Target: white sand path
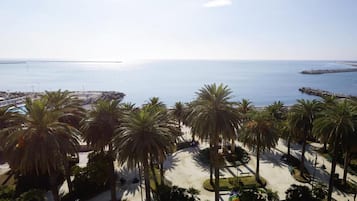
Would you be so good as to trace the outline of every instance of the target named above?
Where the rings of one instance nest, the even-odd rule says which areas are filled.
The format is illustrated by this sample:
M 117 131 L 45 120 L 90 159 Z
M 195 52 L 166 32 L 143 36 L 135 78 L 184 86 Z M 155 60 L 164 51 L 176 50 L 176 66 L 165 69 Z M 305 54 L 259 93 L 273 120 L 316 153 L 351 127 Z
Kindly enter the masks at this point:
M 165 177 L 172 182 L 172 184 L 181 187 L 188 188 L 193 187 L 200 191 L 200 195 L 201 201 L 214 201 L 214 193 L 204 190 L 202 185 L 204 180 L 209 179 L 209 168 L 200 165 L 194 158 L 195 154 L 198 154 L 198 148 L 189 148 L 180 150 L 168 157 L 164 165 L 166 170 Z M 267 187 L 277 192 L 281 200 L 285 199 L 285 191 L 289 188 L 291 184 L 305 185 L 310 186 L 310 184 L 303 184 L 297 181 L 291 176 L 287 165 L 283 163 L 280 159 L 283 154 L 287 152 L 287 147 L 283 140 L 279 140 L 277 147 L 269 152 L 260 155 L 260 175 L 266 179 L 268 183 Z M 306 161 L 305 165 L 309 171 L 311 175 L 315 173 L 313 163 L 317 155 L 317 167 L 321 167 L 323 163 L 326 167 L 326 171 L 316 167 L 315 177 L 319 180 L 328 185 L 329 173 L 331 165 L 325 158 L 315 153 L 311 147 L 320 147 L 320 144 L 313 143 L 307 146 L 307 150 L 305 154 Z M 250 155 L 251 159 L 248 164 L 237 167 L 232 167 L 222 168 L 220 172 L 221 176 L 228 177 L 249 173 L 254 174 L 256 166 L 256 155 L 247 149 L 238 141 L 237 144 L 247 150 Z M 118 188 L 119 197 L 126 198 L 131 201 L 142 201 L 139 184 L 126 190 Z M 333 193 L 333 198 L 339 201 L 353 200 L 353 195 L 343 193 L 335 189 Z M 89 201 L 97 201 L 110 200 L 110 194 L 108 190 Z M 301 146 L 297 144 L 292 144 L 291 154 L 300 159 L 301 153 Z M 184 138 L 188 139 L 192 138 L 188 128 L 183 128 L 184 134 Z M 221 192 L 221 200 L 228 200 L 228 196 L 227 192 Z M 357 177 L 348 173 L 348 179 L 353 182 L 357 181 Z M 337 165 L 336 172 L 342 177 L 343 173 L 343 169 Z M 199 146 L 199 149 L 207 148 L 208 145 L 204 143 Z M 144 188 L 143 190 L 143 197 L 145 197 Z

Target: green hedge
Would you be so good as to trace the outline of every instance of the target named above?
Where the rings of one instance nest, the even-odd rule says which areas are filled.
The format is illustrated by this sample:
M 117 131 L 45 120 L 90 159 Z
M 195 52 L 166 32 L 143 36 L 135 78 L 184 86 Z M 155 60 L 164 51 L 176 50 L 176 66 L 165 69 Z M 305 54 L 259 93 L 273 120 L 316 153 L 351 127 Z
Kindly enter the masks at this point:
M 221 191 L 230 191 L 234 189 L 232 188 L 241 188 L 246 189 L 263 187 L 266 186 L 266 180 L 262 177 L 260 177 L 261 183 L 261 184 L 256 181 L 255 176 L 241 176 L 239 177 L 234 177 L 224 178 L 220 178 L 219 184 L 220 190 Z M 209 179 L 208 179 L 204 181 L 203 185 L 204 189 L 205 189 L 209 191 L 214 191 L 214 186 L 212 186 Z

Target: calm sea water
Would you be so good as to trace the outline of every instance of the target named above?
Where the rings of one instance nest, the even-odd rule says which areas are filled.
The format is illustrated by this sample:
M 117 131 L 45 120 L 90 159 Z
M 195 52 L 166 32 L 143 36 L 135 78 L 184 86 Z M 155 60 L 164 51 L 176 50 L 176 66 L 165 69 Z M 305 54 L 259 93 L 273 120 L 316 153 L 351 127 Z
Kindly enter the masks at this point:
M 357 72 L 316 75 L 305 75 L 298 73 L 303 70 L 318 69 L 345 68 L 350 66 L 341 63 L 330 61 L 213 61 L 191 60 L 166 60 L 164 61 L 142 61 L 115 63 L 73 62 L 42 62 L 36 61 L 13 64 L 0 64 L 0 91 L 38 91 L 63 89 L 74 90 L 111 90 L 120 91 L 126 94 L 125 101 L 129 101 L 140 105 L 151 97 L 156 96 L 170 106 L 177 101 L 187 102 L 192 100 L 196 97 L 195 92 L 206 84 L 215 83 L 223 83 L 228 85 L 233 91 L 234 100 L 245 98 L 249 99 L 257 106 L 267 105 L 278 99 L 288 105 L 294 104 L 298 98 L 316 98 L 301 94 L 297 89 L 303 86 L 317 88 L 338 93 L 357 95 Z

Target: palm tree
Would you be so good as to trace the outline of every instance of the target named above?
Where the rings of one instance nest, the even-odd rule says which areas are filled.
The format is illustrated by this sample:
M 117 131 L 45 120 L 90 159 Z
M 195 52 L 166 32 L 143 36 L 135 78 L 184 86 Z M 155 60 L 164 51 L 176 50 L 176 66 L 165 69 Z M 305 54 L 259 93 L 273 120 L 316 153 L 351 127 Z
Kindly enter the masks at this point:
M 301 159 L 300 168 L 300 174 L 303 175 L 304 169 L 304 164 L 305 156 L 304 158 L 306 147 L 306 143 L 308 136 L 312 136 L 311 135 L 313 124 L 313 122 L 319 110 L 319 105 L 317 101 L 315 100 L 310 101 L 310 100 L 299 99 L 297 104 L 293 105 L 291 109 L 291 113 L 289 121 L 290 127 L 294 129 L 294 133 L 301 136 L 303 144 L 302 147 Z
M 66 123 L 78 129 L 79 129 L 79 122 L 83 119 L 85 115 L 85 111 L 83 107 L 81 107 L 81 103 L 79 99 L 75 97 L 72 93 L 66 90 L 64 91 L 59 90 L 54 92 L 46 91 L 42 97 L 46 102 L 46 108 L 51 111 L 60 112 L 62 113 L 58 120 L 59 122 Z M 71 177 L 70 179 L 71 173 L 70 168 L 69 156 L 63 156 L 69 160 L 64 160 L 64 170 L 69 192 L 73 192 Z
M 272 117 L 276 122 L 280 123 L 287 119 L 287 114 L 288 110 L 287 109 L 281 101 L 275 101 L 274 103 L 269 105 L 266 109 L 266 110 Z
M 211 160 L 213 164 L 215 172 L 215 200 L 219 201 L 219 169 L 218 158 L 219 140 L 221 136 L 224 139 L 236 139 L 236 131 L 240 119 L 238 114 L 233 106 L 235 102 L 231 102 L 231 90 L 225 85 L 221 84 L 217 86 L 215 83 L 210 85 L 206 85 L 197 92 L 197 99 L 193 103 L 193 109 L 191 113 L 191 119 L 194 119 L 191 126 L 193 131 L 198 134 L 201 139 L 208 139 L 213 147 L 211 149 Z
M 243 116 L 243 122 L 247 119 L 248 113 L 253 110 L 254 106 L 253 106 L 251 101 L 247 99 L 245 99 L 243 98 L 238 104 L 238 108 L 239 114 L 240 112 Z
M 155 160 L 159 162 L 163 162 L 173 146 L 173 141 L 171 133 L 172 129 L 166 115 L 160 111 L 156 111 L 146 107 L 144 108 L 126 115 L 124 117 L 122 126 L 116 130 L 117 136 L 115 140 L 115 144 L 120 163 L 127 163 L 128 167 L 133 168 L 137 167 L 138 165 L 142 165 L 144 170 L 144 175 L 146 196 L 146 200 L 151 201 L 150 191 L 149 170 L 150 160 Z
M 63 114 L 59 111 L 51 111 L 46 108 L 47 102 L 43 99 L 35 101 L 27 99 L 25 105 L 27 113 L 25 114 L 18 114 L 12 117 L 17 123 L 10 127 L 10 133 L 6 136 L 4 148 L 5 158 L 13 171 L 17 171 L 23 175 L 35 174 L 36 175 L 49 175 L 52 193 L 55 201 L 59 201 L 57 177 L 63 168 L 63 160 L 67 160 L 63 157 L 71 154 L 75 154 L 77 151 L 79 131 L 70 125 L 58 121 L 59 117 Z
M 176 125 L 175 121 L 173 119 L 173 115 L 169 115 L 169 112 L 164 103 L 157 97 L 154 97 L 149 99 L 148 103 L 144 104 L 143 107 L 145 110 L 149 110 L 152 112 L 157 112 L 162 113 L 163 116 L 167 118 L 167 125 L 169 129 L 170 127 L 170 131 L 169 133 L 173 136 L 171 136 L 175 143 L 176 143 L 178 137 L 183 135 L 182 134 L 180 127 L 180 125 Z M 155 183 L 158 184 L 158 182 L 156 179 L 156 175 L 153 164 L 154 160 L 150 160 L 150 165 L 154 179 Z M 163 165 L 163 161 L 159 164 L 161 183 L 163 182 L 164 172 Z
M 321 101 L 320 104 L 322 108 L 328 108 L 335 107 L 337 103 L 338 99 L 334 96 L 323 96 Z M 327 147 L 329 136 L 330 135 L 325 134 L 321 135 L 317 135 L 324 144 L 323 148 L 325 153 L 328 151 Z
M 5 139 L 7 132 L 3 131 L 6 128 L 10 126 L 9 124 L 9 120 L 13 114 L 9 111 L 11 107 L 9 106 L 6 107 L 0 107 L 0 162 L 1 162 L 3 157 L 2 156 L 3 146 L 2 144 L 6 142 Z
M 161 101 L 160 101 L 159 97 L 152 97 L 152 99 L 151 97 L 147 103 L 142 106 L 145 107 L 152 107 L 153 109 L 160 110 L 165 109 L 166 111 L 166 105 Z
M 281 133 L 282 131 L 282 137 L 286 139 L 287 139 L 287 155 L 290 156 L 291 156 L 290 152 L 291 148 L 291 143 L 293 139 L 297 134 L 295 134 L 296 129 L 291 126 L 290 121 L 292 113 L 290 112 L 288 112 L 286 120 L 282 122 L 282 128 Z
M 261 151 L 269 150 L 275 147 L 278 141 L 279 137 L 278 132 L 274 124 L 274 120 L 267 111 L 259 111 L 261 112 L 256 111 L 251 116 L 249 121 L 244 124 L 243 131 L 240 137 L 244 145 L 256 151 L 257 164 L 256 165 L 256 174 L 255 174 L 257 182 L 261 182 L 259 172 L 259 160 Z
M 114 132 L 116 128 L 120 125 L 120 120 L 122 113 L 119 103 L 119 101 L 113 100 L 101 100 L 97 102 L 89 113 L 88 117 L 84 121 L 81 129 L 83 132 L 83 137 L 86 142 L 97 151 L 102 151 L 102 153 L 107 146 L 108 150 L 107 154 L 108 154 L 111 160 L 109 167 L 110 174 L 111 198 L 112 201 L 116 201 L 116 181 L 114 168 L 114 164 L 115 157 L 113 149 L 113 138 L 117 133 Z
M 172 111 L 172 114 L 177 121 L 178 123 L 179 128 L 181 129 L 181 122 L 183 121 L 184 117 L 184 109 L 185 111 L 184 104 L 181 102 L 176 102 L 174 107 Z
M 346 146 L 346 142 L 350 141 L 355 133 L 357 122 L 356 115 L 357 117 L 357 110 L 349 101 L 345 100 L 337 103 L 333 107 L 329 107 L 322 111 L 320 116 L 316 120 L 314 123 L 313 132 L 319 134 L 325 134 L 329 135 L 329 141 L 333 147 L 332 159 L 332 163 L 330 175 L 328 194 L 328 201 L 331 201 L 333 188 L 335 170 L 337 161 L 337 155 L 339 151 L 341 144 Z
M 83 119 L 85 115 L 85 111 L 83 107 L 81 107 L 81 101 L 70 92 L 67 90 L 63 91 L 60 90 L 56 91 L 52 91 L 54 92 L 46 91 L 45 94 L 41 97 L 46 100 L 47 104 L 46 107 L 50 110 L 57 111 L 61 111 L 63 114 L 59 117 L 59 121 L 62 122 L 67 123 L 79 129 L 80 125 L 79 125 L 81 120 Z

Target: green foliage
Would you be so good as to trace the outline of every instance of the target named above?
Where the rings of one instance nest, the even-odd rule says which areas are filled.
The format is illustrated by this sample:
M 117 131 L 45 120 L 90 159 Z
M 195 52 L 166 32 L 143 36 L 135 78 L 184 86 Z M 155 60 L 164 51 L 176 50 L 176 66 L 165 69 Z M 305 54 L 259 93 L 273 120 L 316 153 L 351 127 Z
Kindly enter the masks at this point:
M 196 196 L 199 194 L 199 191 L 193 188 L 186 189 L 175 186 L 170 187 L 165 185 L 160 185 L 158 189 L 158 193 L 156 195 L 156 199 L 154 200 L 161 201 L 197 201 L 201 200 Z
M 201 163 L 204 165 L 210 165 L 211 161 L 210 154 L 210 148 L 206 148 L 201 150 L 200 150 L 198 155 L 196 155 L 196 159 Z M 220 167 L 224 166 L 225 163 L 224 159 L 222 155 L 218 155 L 218 164 Z
M 46 190 L 50 190 L 50 186 L 49 179 L 48 175 L 41 175 L 30 174 L 26 175 L 21 175 L 16 178 L 17 179 L 15 196 L 18 196 L 32 189 L 39 189 Z M 63 181 L 63 176 L 61 175 L 59 175 L 57 179 L 59 180 L 57 181 Z
M 324 200 L 327 194 L 327 190 L 325 185 L 322 183 L 317 183 L 312 190 L 312 193 L 316 199 L 317 200 Z
M 266 181 L 264 178 L 260 177 L 261 183 L 263 184 L 258 183 L 255 178 L 255 176 L 243 176 L 239 177 L 219 178 L 219 183 L 220 191 L 230 191 L 234 189 L 243 189 L 256 188 L 263 187 L 266 185 Z M 212 186 L 209 179 L 208 179 L 204 181 L 203 185 L 204 189 L 208 190 L 209 191 L 214 191 L 214 186 Z
M 36 189 L 32 189 L 23 193 L 18 197 L 17 197 L 15 201 L 45 201 L 45 192 L 44 190 Z M 14 201 L 15 193 L 15 188 L 11 186 L 0 186 L 0 201 Z
M 0 201 L 10 201 L 14 195 L 15 191 L 15 189 L 11 186 L 0 186 Z
M 37 189 L 32 189 L 26 192 L 21 194 L 16 200 L 17 201 L 43 201 L 47 200 L 45 198 L 45 191 Z
M 240 197 L 241 201 L 253 201 L 251 200 L 258 201 L 263 201 L 267 200 L 265 199 L 264 198 L 260 193 L 257 188 L 251 188 L 253 189 L 249 189 L 242 191 Z
M 235 152 L 232 154 L 227 155 L 226 158 L 227 161 L 232 163 L 238 161 L 242 164 L 245 164 L 249 162 L 250 161 L 250 157 L 248 153 L 242 147 L 236 146 L 235 148 Z M 227 148 L 230 149 L 230 146 Z
M 279 201 L 279 197 L 277 194 L 277 192 L 273 192 L 271 189 L 260 188 L 256 188 L 254 187 L 252 188 L 240 190 L 239 191 L 235 190 L 233 191 L 237 191 L 239 197 L 241 201 Z
M 302 201 L 300 200 L 309 201 L 322 201 L 324 198 L 326 194 L 323 188 L 318 187 L 312 191 L 309 187 L 301 185 L 297 185 L 293 184 L 285 193 L 286 193 L 286 201 Z
M 89 198 L 94 195 L 98 193 L 103 191 L 109 187 L 109 182 L 110 176 L 109 171 L 109 162 L 111 162 L 110 157 L 103 152 L 98 153 L 94 152 L 88 155 L 89 160 L 87 166 L 83 168 L 76 166 L 75 165 L 72 169 L 74 175 L 73 186 L 74 190 L 72 194 L 68 194 L 61 199 L 66 200 L 72 200 L 77 198 L 84 199 Z

